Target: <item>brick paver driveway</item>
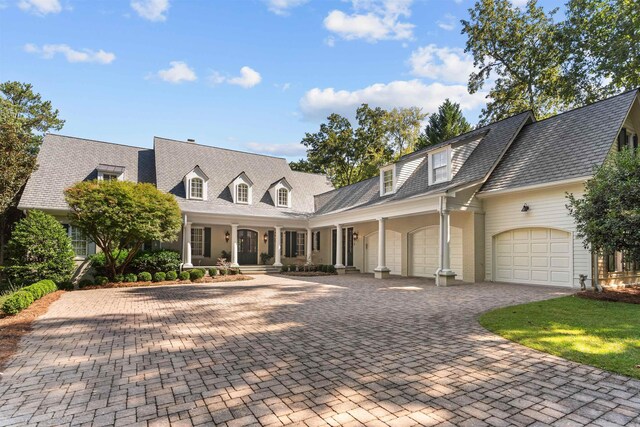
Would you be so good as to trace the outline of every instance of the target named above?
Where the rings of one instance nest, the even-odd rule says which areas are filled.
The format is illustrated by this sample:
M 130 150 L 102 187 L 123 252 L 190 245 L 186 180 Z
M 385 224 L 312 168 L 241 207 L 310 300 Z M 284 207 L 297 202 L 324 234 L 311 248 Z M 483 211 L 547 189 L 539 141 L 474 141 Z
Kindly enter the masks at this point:
M 401 278 L 378 282 L 366 275 L 299 280 L 266 275 L 247 282 L 223 284 L 85 291 L 66 293 L 35 325 L 35 330 L 22 341 L 19 353 L 9 364 L 0 383 L 0 425 L 24 424 L 163 425 L 169 424 L 270 425 L 477 425 L 640 425 L 640 382 L 529 350 L 488 333 L 476 323 L 477 314 L 493 307 L 552 297 L 563 293 L 553 288 L 487 284 L 435 288 L 431 281 Z

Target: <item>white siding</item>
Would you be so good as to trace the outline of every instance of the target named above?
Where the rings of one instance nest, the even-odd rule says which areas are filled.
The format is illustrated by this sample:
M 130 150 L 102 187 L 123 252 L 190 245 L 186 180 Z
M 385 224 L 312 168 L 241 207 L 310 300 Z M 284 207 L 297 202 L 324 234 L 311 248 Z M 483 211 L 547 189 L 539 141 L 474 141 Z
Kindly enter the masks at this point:
M 575 224 L 566 207 L 567 201 L 565 196 L 567 192 L 579 196 L 583 194 L 584 184 L 572 184 L 567 186 L 555 187 L 547 189 L 533 190 L 489 197 L 483 200 L 485 215 L 485 258 L 486 280 L 493 280 L 494 252 L 493 246 L 494 236 L 508 230 L 531 227 L 554 228 L 572 233 L 573 239 L 573 287 L 579 286 L 578 275 L 584 274 L 591 278 L 591 261 L 589 252 L 583 247 L 583 243 L 575 235 Z M 531 209 L 526 213 L 521 212 L 522 206 L 526 203 Z
M 396 188 L 396 192 L 404 183 L 424 160 L 427 157 L 418 157 L 418 158 L 410 160 L 403 162 L 399 162 L 396 166 L 396 181 L 397 179 Z
M 481 139 L 482 138 L 472 141 L 460 146 L 453 148 L 452 153 L 452 163 L 451 176 L 454 177 L 457 173 L 461 167 L 478 145 Z

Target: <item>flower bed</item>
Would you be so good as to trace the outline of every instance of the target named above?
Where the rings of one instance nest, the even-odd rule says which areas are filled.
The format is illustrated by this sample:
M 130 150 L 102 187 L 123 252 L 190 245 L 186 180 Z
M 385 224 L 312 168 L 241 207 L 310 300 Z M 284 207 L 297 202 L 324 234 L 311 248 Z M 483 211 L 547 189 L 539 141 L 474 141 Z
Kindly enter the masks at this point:
M 252 280 L 252 277 L 243 275 L 230 275 L 228 276 L 219 276 L 213 277 L 207 276 L 193 280 L 167 280 L 159 282 L 148 281 L 140 282 L 110 282 L 103 285 L 86 285 L 81 287 L 82 290 L 96 289 L 115 288 L 141 287 L 150 286 L 173 285 L 203 284 L 206 284 Z
M 636 304 L 640 304 L 640 286 L 633 286 L 635 287 L 617 288 L 604 288 L 604 292 L 582 291 L 576 294 L 577 296 L 582 298 L 605 301 L 620 302 Z

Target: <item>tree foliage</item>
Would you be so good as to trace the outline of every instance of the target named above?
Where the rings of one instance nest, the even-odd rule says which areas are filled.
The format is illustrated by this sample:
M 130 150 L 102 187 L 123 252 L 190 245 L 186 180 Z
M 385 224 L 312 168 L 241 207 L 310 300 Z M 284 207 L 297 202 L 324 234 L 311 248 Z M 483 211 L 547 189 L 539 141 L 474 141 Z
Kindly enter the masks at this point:
M 34 283 L 40 280 L 48 279 L 58 282 L 69 281 L 74 268 L 74 254 L 70 239 L 62 225 L 52 216 L 41 211 L 34 210 L 29 212 L 27 216 L 19 221 L 14 228 L 11 239 L 8 243 L 8 260 L 7 275 L 15 284 L 24 285 Z
M 429 116 L 428 123 L 422 135 L 421 133 L 416 149 L 419 149 L 437 144 L 472 130 L 472 127 L 462 114 L 459 104 L 451 101 L 447 98 L 439 107 L 437 113 Z
M 175 241 L 181 226 L 181 216 L 179 207 L 173 196 L 157 190 L 153 185 L 146 183 L 136 183 L 125 181 L 111 180 L 109 181 L 86 181 L 78 183 L 65 191 L 65 198 L 70 207 L 72 222 L 94 241 L 105 254 L 106 260 L 106 269 L 111 278 L 122 273 L 146 241 Z M 123 249 L 128 251 L 124 260 L 120 261 L 119 254 Z
M 584 240 L 586 248 L 599 253 L 611 253 L 617 251 L 623 252 L 632 259 L 640 261 L 640 155 L 633 153 L 630 149 L 625 149 L 621 152 L 612 154 L 603 165 L 597 168 L 593 178 L 586 183 L 584 195 L 578 198 L 572 194 L 567 195 L 568 201 L 567 208 L 576 221 L 578 237 Z

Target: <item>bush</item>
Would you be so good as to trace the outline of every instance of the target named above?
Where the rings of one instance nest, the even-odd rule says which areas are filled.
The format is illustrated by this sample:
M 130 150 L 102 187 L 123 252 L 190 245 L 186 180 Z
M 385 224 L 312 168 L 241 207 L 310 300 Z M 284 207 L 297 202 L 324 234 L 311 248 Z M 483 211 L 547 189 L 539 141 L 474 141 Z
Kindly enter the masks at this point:
M 124 280 L 122 281 L 129 283 L 133 282 L 137 282 L 138 279 L 136 274 L 132 273 L 131 273 L 124 275 Z
M 327 265 L 326 272 L 331 274 L 335 274 L 336 273 L 336 269 L 334 265 Z
M 74 284 L 70 281 L 64 281 L 57 283 L 58 290 L 59 289 L 67 291 L 70 291 L 74 289 Z
M 281 270 L 279 271 L 283 272 L 281 273 L 288 272 L 288 267 L 287 265 L 283 265 L 282 267 L 281 265 Z
M 168 271 L 166 274 L 166 280 L 173 281 L 175 281 L 176 280 L 178 276 L 177 272 L 172 270 L 173 271 Z
M 153 276 L 153 281 L 156 282 L 161 282 L 166 280 L 166 274 L 163 272 L 155 272 Z
M 223 276 L 227 275 L 228 274 L 228 270 L 226 269 L 220 269 L 219 272 L 220 275 Z
M 106 285 L 109 281 L 108 277 L 104 276 L 96 276 L 94 282 L 95 285 L 100 286 Z
M 22 288 L 22 290 L 30 293 L 33 297 L 34 301 L 39 299 L 48 294 L 54 292 L 58 289 L 55 283 L 51 280 L 42 280 L 26 287 Z
M 151 273 L 145 271 L 138 274 L 138 281 L 143 282 L 147 282 L 152 280 L 152 276 Z
M 181 273 L 180 271 L 179 278 L 181 280 L 189 280 L 190 278 L 190 272 L 188 271 L 182 271 Z
M 190 280 L 195 281 L 193 280 L 197 280 L 203 278 L 205 274 L 205 270 L 201 269 L 193 269 L 189 271 L 190 276 Z
M 114 282 L 119 283 L 123 282 L 124 280 L 124 275 L 116 275 L 114 278 Z
M 4 312 L 11 315 L 16 314 L 28 307 L 33 303 L 34 299 L 32 294 L 24 290 L 21 290 L 14 293 L 6 299 L 2 307 Z
M 240 270 L 238 269 L 240 268 L 233 268 L 229 270 L 229 274 L 232 275 L 238 275 Z
M 74 269 L 74 254 L 70 240 L 64 227 L 52 216 L 40 211 L 30 211 L 27 216 L 19 221 L 13 229 L 11 239 L 7 245 L 7 267 L 4 272 L 11 281 L 18 285 L 26 285 L 45 279 L 49 279 L 59 282 L 69 280 Z
M 296 270 L 296 265 L 292 265 L 294 264 L 290 265 L 289 266 L 289 271 L 291 272 L 295 272 Z
M 170 250 L 159 249 L 157 250 L 144 251 L 136 254 L 130 265 L 130 269 L 136 272 L 147 271 L 153 273 L 170 271 L 174 271 L 179 269 L 181 261 L 181 257 L 178 252 Z
M 218 269 L 215 267 L 213 267 L 209 269 L 209 274 L 211 277 L 215 277 L 218 273 Z
M 94 281 L 89 279 L 83 279 L 79 281 L 79 288 L 83 288 L 88 286 L 92 286 L 94 285 Z
M 113 273 L 107 271 L 106 264 L 107 263 L 106 256 L 104 252 L 99 252 L 94 254 L 89 257 L 91 267 L 94 269 L 96 274 L 102 276 L 108 276 Z M 121 249 L 112 251 L 112 255 L 116 260 L 116 267 L 121 266 L 124 262 L 128 255 L 129 251 L 126 249 Z

